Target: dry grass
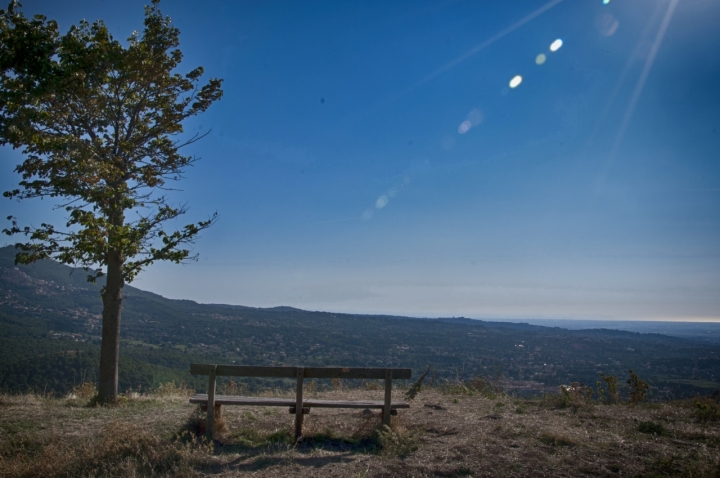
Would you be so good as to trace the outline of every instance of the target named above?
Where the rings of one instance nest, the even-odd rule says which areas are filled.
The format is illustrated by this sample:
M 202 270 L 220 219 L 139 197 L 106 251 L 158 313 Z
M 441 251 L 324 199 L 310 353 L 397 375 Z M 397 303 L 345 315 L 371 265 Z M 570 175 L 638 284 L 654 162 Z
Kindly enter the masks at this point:
M 166 389 L 159 395 L 134 395 L 114 407 L 88 407 L 78 398 L 57 400 L 30 395 L 0 397 L 0 477 L 48 476 L 233 476 L 246 474 L 260 476 L 336 476 L 340 477 L 433 476 L 551 476 L 720 477 L 720 423 L 717 419 L 718 401 L 711 399 L 658 404 L 604 405 L 552 397 L 541 400 L 520 400 L 500 394 L 471 393 L 460 388 L 424 389 L 413 402 L 411 408 L 394 417 L 392 430 L 379 428 L 379 414 L 353 410 L 314 410 L 305 418 L 304 439 L 296 444 L 292 438 L 293 418 L 285 408 L 223 407 L 224 428 L 213 447 L 194 437 L 203 430 L 202 415 L 187 402 L 186 391 Z M 334 390 L 315 394 L 330 399 L 379 399 L 378 390 L 352 390 L 339 386 Z M 275 396 L 288 392 L 268 391 Z

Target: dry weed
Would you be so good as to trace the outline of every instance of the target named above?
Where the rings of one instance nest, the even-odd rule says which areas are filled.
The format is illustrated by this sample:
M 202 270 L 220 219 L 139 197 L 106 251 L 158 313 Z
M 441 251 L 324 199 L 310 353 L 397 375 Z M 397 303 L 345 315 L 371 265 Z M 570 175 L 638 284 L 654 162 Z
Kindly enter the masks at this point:
M 159 385 L 157 389 L 151 394 L 164 399 L 173 398 L 180 398 L 184 399 L 194 394 L 194 390 L 188 388 L 183 384 L 177 384 L 173 381 Z
M 95 384 L 91 382 L 84 382 L 80 384 L 73 387 L 67 397 L 69 399 L 89 400 L 97 394 L 97 390 Z
M 8 459 L 4 458 L 2 462 L 3 475 L 9 477 L 18 477 L 119 476 L 155 476 L 168 474 L 189 476 L 193 474 L 192 466 L 208 462 L 211 455 L 211 448 L 206 444 L 191 437 L 173 440 L 163 439 L 148 431 L 139 429 L 132 424 L 117 421 L 107 424 L 97 439 L 84 438 L 72 444 L 58 436 L 53 437 L 40 446 L 22 447 L 21 452 Z
M 419 446 L 419 437 L 417 433 L 413 433 L 405 429 L 395 430 L 384 424 L 377 432 L 382 452 L 385 456 L 405 456 L 417 450 Z
M 222 407 L 227 431 L 220 433 L 214 449 L 189 435 L 202 436 L 204 415 L 184 399 L 140 398 L 115 407 L 72 407 L 62 400 L 52 400 L 36 396 L 18 397 L 0 396 L 0 476 L 167 476 L 176 475 L 231 476 L 254 473 L 260 476 L 361 476 L 370 477 L 407 476 L 559 476 L 670 476 L 719 477 L 720 421 L 701 420 L 697 413 L 710 413 L 717 401 L 702 399 L 673 403 L 594 405 L 560 408 L 546 403 L 562 399 L 519 400 L 502 394 L 491 400 L 476 390 L 454 394 L 427 387 L 408 410 L 401 410 L 389 430 L 381 427 L 379 412 L 337 409 L 314 409 L 305 419 L 303 440 L 296 444 L 293 438 L 293 416 L 281 407 Z M 373 390 L 349 389 L 317 392 L 324 398 L 342 400 L 381 400 L 382 392 Z M 289 391 L 275 390 L 267 393 L 293 395 Z M 184 440 L 173 438 L 184 432 Z

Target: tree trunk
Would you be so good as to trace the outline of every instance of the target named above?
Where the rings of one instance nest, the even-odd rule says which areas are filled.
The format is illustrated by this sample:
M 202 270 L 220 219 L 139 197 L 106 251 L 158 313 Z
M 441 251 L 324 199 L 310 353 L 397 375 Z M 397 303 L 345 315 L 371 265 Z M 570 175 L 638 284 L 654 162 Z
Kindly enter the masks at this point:
M 107 263 L 106 282 L 102 296 L 103 302 L 103 319 L 99 377 L 99 399 L 101 403 L 113 403 L 117 401 L 118 389 L 118 371 L 120 336 L 120 326 L 122 306 L 122 292 L 124 284 L 123 273 L 123 259 L 119 251 L 109 251 Z

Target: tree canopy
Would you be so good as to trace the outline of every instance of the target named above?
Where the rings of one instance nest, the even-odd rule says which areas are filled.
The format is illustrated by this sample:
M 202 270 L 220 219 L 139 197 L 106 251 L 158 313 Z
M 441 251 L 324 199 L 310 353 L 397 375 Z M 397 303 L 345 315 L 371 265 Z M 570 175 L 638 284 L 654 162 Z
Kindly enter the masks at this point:
M 103 292 L 103 350 L 101 354 L 100 392 L 106 399 L 114 399 L 117 392 L 117 354 L 123 283 L 132 281 L 145 266 L 164 259 L 178 263 L 191 257 L 188 244 L 216 220 L 216 213 L 204 220 L 166 231 L 167 223 L 188 211 L 184 205 L 171 205 L 166 195 L 170 182 L 180 179 L 197 158 L 180 154 L 179 149 L 200 139 L 203 135 L 182 136 L 184 120 L 205 111 L 222 96 L 221 80 L 213 78 L 201 86 L 202 66 L 182 74 L 177 71 L 183 57 L 179 45 L 179 31 L 160 10 L 158 0 L 146 8 L 143 33 L 133 32 L 125 44 L 113 38 L 102 21 L 82 21 L 61 35 L 57 23 L 39 14 L 27 19 L 18 9 L 21 5 L 15 0 L 0 15 L 0 144 L 22 149 L 25 159 L 15 170 L 22 176 L 18 188 L 4 193 L 7 198 L 23 199 L 50 197 L 68 214 L 63 228 L 45 222 L 38 227 L 21 226 L 11 215 L 12 226 L 4 230 L 7 235 L 24 234 L 30 241 L 20 244 L 16 262 L 27 263 L 46 258 L 92 270 L 89 281 L 105 274 L 107 279 Z M 103 364 L 114 354 L 115 392 L 103 386 Z

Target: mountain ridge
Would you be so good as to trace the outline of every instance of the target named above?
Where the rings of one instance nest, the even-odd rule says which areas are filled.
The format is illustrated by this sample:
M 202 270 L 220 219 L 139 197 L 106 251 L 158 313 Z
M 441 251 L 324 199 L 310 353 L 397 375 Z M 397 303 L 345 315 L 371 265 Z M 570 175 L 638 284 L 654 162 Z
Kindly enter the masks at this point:
M 190 362 L 232 363 L 256 365 L 351 366 L 399 366 L 412 368 L 416 373 L 432 364 L 436 380 L 449 381 L 482 377 L 521 393 L 540 393 L 556 389 L 559 384 L 572 382 L 595 383 L 601 373 L 624 376 L 630 368 L 652 383 L 656 395 L 699 393 L 720 387 L 720 346 L 664 335 L 598 329 L 570 330 L 521 323 L 484 321 L 464 318 L 423 319 L 399 316 L 349 314 L 303 310 L 287 306 L 260 308 L 171 299 L 127 285 L 121 332 L 121 389 L 155 387 L 164 380 L 182 381 L 202 389 L 202 381 L 189 375 Z M 99 295 L 101 284 L 87 284 L 83 271 L 45 260 L 28 266 L 14 266 L 14 248 L 0 248 L 0 390 L 19 391 L 44 388 L 48 382 L 58 394 L 73 386 L 82 366 L 87 370 L 99 346 L 102 304 Z M 76 365 L 59 357 L 70 353 L 84 358 Z M 261 386 L 258 381 L 247 386 Z

